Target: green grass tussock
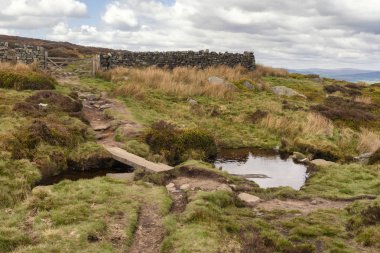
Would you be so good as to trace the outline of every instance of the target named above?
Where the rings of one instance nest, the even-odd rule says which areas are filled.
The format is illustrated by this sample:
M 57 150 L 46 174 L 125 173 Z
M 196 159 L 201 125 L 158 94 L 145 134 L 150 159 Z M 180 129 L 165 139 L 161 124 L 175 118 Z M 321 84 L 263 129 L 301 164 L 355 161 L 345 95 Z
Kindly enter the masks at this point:
M 380 181 L 379 170 L 377 166 L 373 166 L 356 164 L 349 164 L 347 165 L 340 165 L 329 167 L 319 167 L 315 173 L 312 173 L 311 177 L 307 180 L 306 184 L 303 188 L 302 191 L 313 196 L 319 196 L 332 199 L 350 199 L 350 198 L 362 195 L 380 195 Z
M 0 88 L 3 88 L 19 90 L 47 90 L 54 89 L 57 84 L 57 81 L 48 75 L 43 73 L 37 72 L 30 70 L 20 70 L 18 71 L 10 69 L 0 69 Z
M 170 164 L 175 165 L 192 158 L 195 159 L 205 159 L 214 157 L 217 153 L 217 149 L 215 141 L 213 137 L 209 132 L 202 129 L 178 129 L 175 125 L 162 121 L 152 124 L 151 128 L 146 135 L 146 142 L 150 147 L 151 151 L 154 153 L 163 155 Z
M 68 159 L 68 166 L 73 169 L 81 171 L 102 169 L 111 168 L 113 163 L 113 158 L 112 160 L 111 154 L 98 144 L 94 142 L 87 142 L 77 146 L 76 148 L 71 150 Z
M 41 176 L 39 170 L 34 164 L 27 160 L 12 160 L 5 154 L 0 154 L 0 208 L 13 206 L 23 200 L 27 196 L 30 191 L 32 186 L 39 180 Z

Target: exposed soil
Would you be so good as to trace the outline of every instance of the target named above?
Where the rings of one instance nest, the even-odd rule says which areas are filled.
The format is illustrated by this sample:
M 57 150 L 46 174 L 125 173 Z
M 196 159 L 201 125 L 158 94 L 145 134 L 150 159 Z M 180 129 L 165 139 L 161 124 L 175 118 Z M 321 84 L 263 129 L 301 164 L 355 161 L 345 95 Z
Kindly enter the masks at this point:
M 227 189 L 230 187 L 226 184 L 224 184 L 212 179 L 205 178 L 199 177 L 192 178 L 188 177 L 179 177 L 172 181 L 175 185 L 180 187 L 186 185 L 188 185 L 190 190 L 192 190 L 213 191 L 221 189 Z
M 262 209 L 267 211 L 280 210 L 288 210 L 286 211 L 294 210 L 299 211 L 304 214 L 310 213 L 319 209 L 343 209 L 348 206 L 351 202 L 343 201 L 333 201 L 317 198 L 312 201 L 306 200 L 307 201 L 299 200 L 283 200 L 275 199 L 259 203 L 255 208 Z
M 137 229 L 135 233 L 135 237 L 131 246 L 129 250 L 130 253 L 155 253 L 160 252 L 160 245 L 164 237 L 165 231 L 162 224 L 161 220 L 161 216 L 159 213 L 158 207 L 149 204 L 145 204 L 141 209 L 139 215 L 139 219 Z

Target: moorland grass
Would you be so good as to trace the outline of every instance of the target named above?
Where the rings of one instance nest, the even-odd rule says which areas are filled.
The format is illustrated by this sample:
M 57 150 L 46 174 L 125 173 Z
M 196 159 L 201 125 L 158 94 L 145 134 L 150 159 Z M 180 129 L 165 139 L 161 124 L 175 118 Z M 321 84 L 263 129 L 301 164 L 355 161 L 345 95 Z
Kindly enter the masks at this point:
M 119 68 L 100 74 L 109 81 L 104 81 L 104 85 L 113 81 L 113 94 L 123 100 L 133 114 L 134 118 L 147 128 L 156 122 L 163 120 L 185 128 L 203 128 L 214 134 L 219 147 L 224 148 L 256 147 L 263 148 L 272 148 L 282 145 L 282 140 L 286 140 L 287 146 L 282 148 L 291 152 L 297 150 L 311 153 L 316 158 L 323 158 L 343 161 L 361 154 L 367 147 L 363 147 L 363 137 L 359 125 L 354 125 L 342 119 L 332 121 L 318 113 L 309 113 L 309 107 L 318 108 L 326 103 L 326 92 L 324 87 L 330 85 L 349 86 L 346 82 L 338 83 L 334 80 L 318 78 L 313 76 L 289 75 L 284 72 L 273 70 L 260 66 L 260 71 L 246 71 L 239 68 L 234 69 L 223 67 L 203 70 L 188 68 L 169 70 L 155 68 L 141 69 L 127 69 Z M 204 92 L 209 76 L 219 76 L 236 85 L 236 90 L 228 90 L 228 96 L 220 95 L 218 89 L 213 88 L 215 93 Z M 271 92 L 271 86 L 285 86 L 293 89 L 307 96 L 307 100 L 296 98 L 280 98 Z M 342 99 L 350 100 L 349 104 L 353 103 L 372 107 L 375 113 L 377 109 L 367 101 L 376 101 L 372 94 L 367 91 L 368 86 L 360 88 L 365 98 L 354 102 L 352 97 Z M 360 126 L 378 135 L 377 125 L 373 122 L 360 122 Z M 265 88 L 252 90 L 240 87 L 241 80 L 247 80 L 254 85 Z M 252 115 L 258 111 L 262 111 L 267 116 L 257 120 L 252 120 Z M 197 102 L 188 103 L 189 98 Z M 330 106 L 331 111 L 339 107 Z M 103 86 L 96 83 L 96 87 Z M 351 87 L 347 89 L 357 89 Z
M 162 216 L 166 215 L 172 202 L 167 195 L 164 188 L 155 186 L 147 186 L 143 184 L 132 184 L 106 178 L 98 178 L 91 180 L 81 180 L 76 182 L 64 181 L 53 186 L 35 188 L 31 196 L 23 203 L 14 208 L 10 213 L 0 209 L 0 252 L 125 252 L 132 241 L 137 222 L 139 210 L 144 202 L 154 205 L 159 209 Z M 25 224 L 28 224 L 29 232 L 25 233 Z
M 312 174 L 302 189 L 302 191 L 312 196 L 318 196 L 333 199 L 350 199 L 350 198 L 362 195 L 380 195 L 380 171 L 378 166 L 374 165 L 375 166 L 356 164 L 349 164 L 347 165 L 339 165 L 327 167 L 319 167 L 316 172 Z

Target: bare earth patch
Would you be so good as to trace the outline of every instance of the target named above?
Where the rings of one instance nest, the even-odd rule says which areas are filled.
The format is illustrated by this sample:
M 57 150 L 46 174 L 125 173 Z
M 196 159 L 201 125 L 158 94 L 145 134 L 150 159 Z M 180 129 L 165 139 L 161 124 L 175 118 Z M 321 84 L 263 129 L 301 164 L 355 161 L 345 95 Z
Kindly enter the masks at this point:
M 205 191 L 225 190 L 229 188 L 229 186 L 212 179 L 205 178 L 199 177 L 191 178 L 193 177 L 179 177 L 174 180 L 173 181 L 174 184 L 179 187 L 188 185 L 188 188 L 193 190 L 194 189 Z
M 165 231 L 162 224 L 161 219 L 158 208 L 149 204 L 145 204 L 140 211 L 138 225 L 133 242 L 129 250 L 130 253 L 155 253 L 160 252 L 160 245 L 164 237 Z

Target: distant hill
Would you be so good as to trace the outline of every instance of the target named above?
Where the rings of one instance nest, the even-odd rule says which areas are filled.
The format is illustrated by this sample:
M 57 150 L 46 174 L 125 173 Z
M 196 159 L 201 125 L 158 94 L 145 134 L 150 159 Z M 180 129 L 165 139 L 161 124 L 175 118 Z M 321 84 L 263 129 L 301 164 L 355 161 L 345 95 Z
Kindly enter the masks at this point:
M 113 52 L 116 50 L 106 48 L 94 47 L 90 47 L 78 45 L 67 42 L 60 42 L 45 40 L 28 38 L 15 36 L 0 35 L 0 42 L 7 42 L 11 45 L 16 43 L 37 46 L 41 46 L 48 50 L 50 56 L 59 57 L 79 57 L 82 55 L 90 55 L 104 53 Z
M 315 68 L 317 69 L 289 69 L 289 72 L 295 73 L 306 74 L 317 74 L 323 77 L 349 81 L 349 82 L 353 82 L 364 81 L 370 83 L 375 83 L 380 82 L 380 71 L 367 70 L 353 69 L 348 68 L 342 69 L 321 69 Z

